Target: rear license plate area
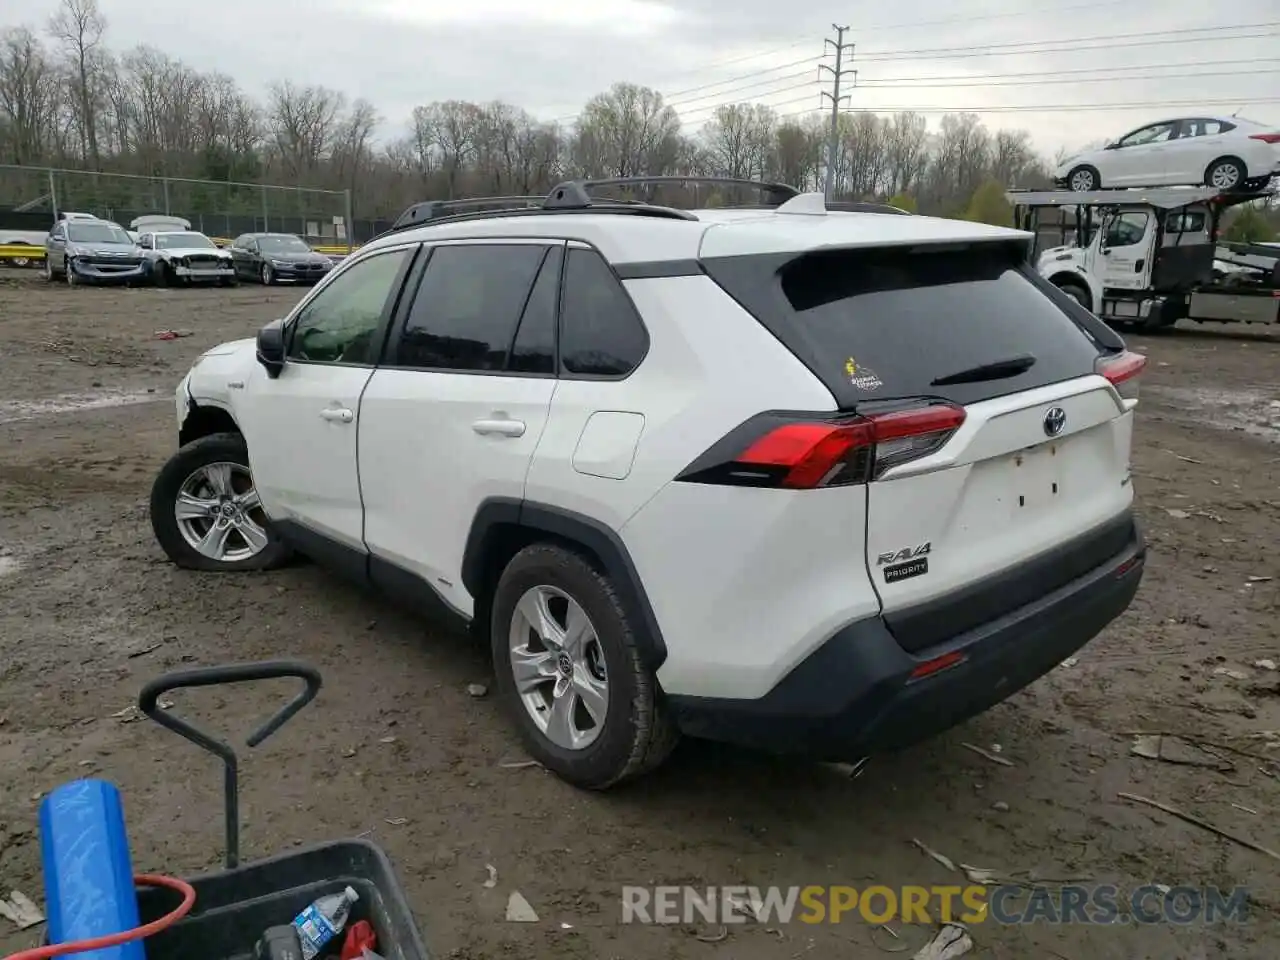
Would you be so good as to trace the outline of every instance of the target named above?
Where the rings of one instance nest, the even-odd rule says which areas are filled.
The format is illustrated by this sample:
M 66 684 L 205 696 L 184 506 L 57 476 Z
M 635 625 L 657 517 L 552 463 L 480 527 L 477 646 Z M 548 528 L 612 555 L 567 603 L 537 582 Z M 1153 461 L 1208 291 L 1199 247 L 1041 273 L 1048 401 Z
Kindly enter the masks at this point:
M 1061 467 L 1064 460 L 1061 442 L 1052 442 L 1015 453 L 1009 457 L 1010 508 L 1014 517 L 1036 515 L 1052 510 L 1065 501 Z

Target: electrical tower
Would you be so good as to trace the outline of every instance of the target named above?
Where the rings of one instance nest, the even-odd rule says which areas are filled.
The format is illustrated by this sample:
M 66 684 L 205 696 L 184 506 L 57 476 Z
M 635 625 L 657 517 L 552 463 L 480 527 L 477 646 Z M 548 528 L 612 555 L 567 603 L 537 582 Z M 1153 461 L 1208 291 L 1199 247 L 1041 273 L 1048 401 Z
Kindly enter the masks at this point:
M 821 95 L 830 99 L 832 103 L 831 123 L 829 136 L 825 196 L 828 201 L 834 201 L 834 193 L 836 162 L 839 146 L 839 133 L 838 120 L 841 102 L 850 98 L 840 93 L 842 80 L 846 75 L 852 75 L 856 79 L 856 70 L 843 70 L 844 59 L 846 52 L 852 57 L 854 44 L 845 44 L 843 38 L 849 27 L 833 24 L 833 29 L 837 32 L 835 41 L 828 38 L 824 40 L 824 51 L 827 44 L 836 49 L 835 68 L 823 64 L 819 65 L 819 72 L 824 71 L 830 72 L 833 77 L 833 90 L 830 94 L 823 90 Z

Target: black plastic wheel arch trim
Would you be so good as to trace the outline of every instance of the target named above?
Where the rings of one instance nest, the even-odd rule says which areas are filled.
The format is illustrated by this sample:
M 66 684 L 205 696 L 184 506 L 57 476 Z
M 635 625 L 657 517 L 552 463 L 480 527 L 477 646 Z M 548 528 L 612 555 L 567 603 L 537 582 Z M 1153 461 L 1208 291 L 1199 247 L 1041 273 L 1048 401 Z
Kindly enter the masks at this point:
M 513 526 L 544 533 L 587 549 L 598 558 L 627 610 L 635 619 L 640 628 L 635 633 L 645 665 L 655 672 L 666 659 L 667 651 L 658 622 L 631 557 L 617 532 L 590 517 L 554 506 L 511 498 L 489 498 L 480 505 L 473 520 L 465 547 L 461 573 L 463 585 L 474 598 L 483 590 L 487 556 L 502 528 Z

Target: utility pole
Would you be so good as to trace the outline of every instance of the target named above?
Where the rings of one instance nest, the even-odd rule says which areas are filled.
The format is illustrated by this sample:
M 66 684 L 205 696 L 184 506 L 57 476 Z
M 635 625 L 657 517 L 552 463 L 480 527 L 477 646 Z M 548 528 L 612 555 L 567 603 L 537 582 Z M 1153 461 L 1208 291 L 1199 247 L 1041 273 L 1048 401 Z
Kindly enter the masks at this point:
M 824 39 L 824 46 L 829 45 L 835 48 L 836 56 L 834 69 L 822 63 L 819 67 L 820 74 L 824 69 L 833 75 L 833 90 L 830 94 L 823 90 L 821 96 L 830 98 L 832 104 L 831 123 L 828 146 L 828 156 L 825 195 L 827 201 L 834 200 L 836 161 L 839 145 L 839 131 L 838 120 L 841 101 L 850 99 L 840 94 L 841 82 L 844 76 L 849 75 L 856 77 L 856 70 L 842 70 L 846 51 L 852 57 L 854 45 L 844 43 L 844 35 L 849 30 L 849 26 L 840 26 L 833 23 L 833 28 L 836 32 L 836 40 Z

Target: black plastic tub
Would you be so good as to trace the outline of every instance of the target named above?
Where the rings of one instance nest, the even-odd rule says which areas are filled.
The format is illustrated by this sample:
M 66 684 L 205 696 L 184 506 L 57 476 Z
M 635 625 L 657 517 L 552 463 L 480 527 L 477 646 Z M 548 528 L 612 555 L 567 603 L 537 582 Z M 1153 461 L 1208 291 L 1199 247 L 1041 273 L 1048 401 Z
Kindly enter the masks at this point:
M 240 960 L 252 957 L 259 938 L 268 928 L 288 925 L 312 901 L 350 886 L 359 894 L 344 930 L 322 951 L 320 960 L 339 957 L 346 931 L 361 919 L 370 923 L 377 937 L 376 952 L 387 960 L 430 960 L 398 880 L 383 850 L 364 839 L 341 840 L 292 851 L 246 864 L 239 864 L 238 765 L 235 750 L 158 705 L 161 694 L 171 690 L 288 677 L 304 680 L 305 689 L 247 738 L 247 745 L 255 748 L 313 699 L 322 685 L 320 673 L 309 665 L 293 661 L 272 661 L 177 671 L 154 679 L 140 692 L 138 706 L 142 713 L 219 757 L 224 763 L 226 869 L 186 879 L 197 895 L 189 914 L 143 942 L 148 960 Z M 137 887 L 140 924 L 145 925 L 170 914 L 181 902 L 181 895 L 169 888 Z

